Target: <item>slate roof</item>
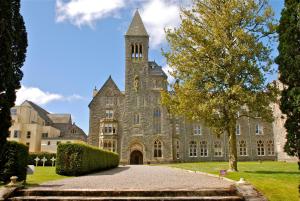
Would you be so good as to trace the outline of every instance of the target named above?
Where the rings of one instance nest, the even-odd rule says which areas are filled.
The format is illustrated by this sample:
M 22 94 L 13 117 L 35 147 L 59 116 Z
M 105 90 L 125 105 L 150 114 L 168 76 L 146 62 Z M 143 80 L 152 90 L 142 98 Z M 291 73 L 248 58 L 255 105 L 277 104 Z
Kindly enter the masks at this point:
M 162 69 L 162 67 L 158 65 L 155 61 L 149 61 L 148 63 L 149 67 L 149 71 L 150 75 L 162 76 L 167 77 L 167 75 L 165 73 Z
M 142 21 L 141 17 L 137 9 L 136 11 L 129 27 L 125 35 L 128 36 L 149 36 Z
M 54 123 L 72 123 L 71 114 L 48 114 L 48 116 L 52 121 Z
M 52 123 L 52 121 L 48 116 L 50 113 L 42 108 L 36 104 L 30 101 L 27 100 L 23 102 L 22 105 L 27 103 L 28 104 L 36 111 L 41 118 L 45 120 L 47 126 L 48 125 Z

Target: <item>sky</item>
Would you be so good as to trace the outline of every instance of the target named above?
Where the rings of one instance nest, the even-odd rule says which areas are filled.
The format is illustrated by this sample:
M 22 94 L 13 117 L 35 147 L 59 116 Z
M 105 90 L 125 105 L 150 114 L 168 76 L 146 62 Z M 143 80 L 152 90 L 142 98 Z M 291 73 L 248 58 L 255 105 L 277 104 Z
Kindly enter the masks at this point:
M 88 134 L 89 116 L 88 105 L 92 98 L 92 92 L 95 87 L 100 88 L 110 75 L 116 83 L 122 92 L 125 87 L 125 60 L 124 35 L 131 21 L 134 12 L 138 8 L 150 38 L 150 45 L 149 60 L 155 60 L 167 73 L 168 67 L 164 58 L 161 54 L 161 48 L 167 49 L 164 31 L 164 27 L 177 27 L 180 23 L 179 12 L 180 6 L 186 6 L 189 0 L 21 0 L 21 14 L 23 15 L 28 35 L 28 44 L 26 60 L 22 69 L 24 76 L 21 82 L 22 87 L 17 93 L 16 105 L 20 104 L 25 100 L 31 100 L 51 113 L 70 113 L 74 122 Z M 276 18 L 280 19 L 280 14 L 284 0 L 269 0 L 270 4 L 273 8 Z M 268 80 L 276 79 L 277 75 L 271 75 Z M 277 55 L 275 43 L 273 55 Z

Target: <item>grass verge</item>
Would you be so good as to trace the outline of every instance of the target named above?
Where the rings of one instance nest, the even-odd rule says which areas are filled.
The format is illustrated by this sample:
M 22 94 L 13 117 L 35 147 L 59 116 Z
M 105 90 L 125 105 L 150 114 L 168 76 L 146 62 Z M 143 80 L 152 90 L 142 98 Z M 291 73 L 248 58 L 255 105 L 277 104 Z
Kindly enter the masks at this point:
M 36 186 L 42 183 L 55 180 L 63 179 L 68 178 L 72 178 L 69 176 L 64 176 L 56 174 L 55 169 L 55 167 L 35 167 L 35 171 L 33 175 L 27 175 L 26 186 L 28 187 L 32 186 Z
M 297 163 L 291 163 L 268 161 L 262 163 L 258 162 L 239 162 L 238 165 L 239 172 L 234 172 L 228 173 L 226 177 L 230 179 L 238 181 L 241 177 L 242 178 L 251 183 L 267 197 L 271 201 L 299 201 L 299 195 L 300 173 L 298 170 L 298 166 Z M 197 162 L 195 163 L 184 163 L 168 164 L 168 166 L 180 168 L 194 171 L 198 171 L 205 172 L 213 174 L 219 174 L 219 170 L 224 169 L 228 169 L 228 162 Z

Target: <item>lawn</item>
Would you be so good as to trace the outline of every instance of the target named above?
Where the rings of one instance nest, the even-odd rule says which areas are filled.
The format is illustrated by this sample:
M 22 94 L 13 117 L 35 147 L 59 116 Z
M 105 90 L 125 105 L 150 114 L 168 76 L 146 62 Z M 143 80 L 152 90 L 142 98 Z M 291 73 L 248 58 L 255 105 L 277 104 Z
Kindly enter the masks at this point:
M 300 171 L 298 171 L 298 166 L 296 163 L 274 162 L 269 161 L 260 163 L 258 162 L 239 162 L 238 165 L 239 172 L 232 173 L 228 173 L 226 177 L 230 179 L 237 180 L 243 178 L 247 181 L 251 183 L 267 197 L 271 201 L 299 201 L 299 196 L 298 187 L 300 183 Z M 196 163 L 185 163 L 169 164 L 168 166 L 197 171 L 205 172 L 215 174 L 219 174 L 219 170 L 224 169 L 228 169 L 228 162 L 198 162 Z
M 63 176 L 56 174 L 55 169 L 55 167 L 35 167 L 35 171 L 33 175 L 28 175 L 27 177 L 26 186 L 33 186 L 38 185 L 44 182 L 55 180 L 57 180 L 67 178 L 71 178 L 67 176 Z

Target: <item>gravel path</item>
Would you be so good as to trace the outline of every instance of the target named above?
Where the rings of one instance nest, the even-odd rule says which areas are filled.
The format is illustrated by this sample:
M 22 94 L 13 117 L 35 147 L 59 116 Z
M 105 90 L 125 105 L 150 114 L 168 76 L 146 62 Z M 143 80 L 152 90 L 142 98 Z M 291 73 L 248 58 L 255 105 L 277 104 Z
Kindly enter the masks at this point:
M 232 183 L 228 181 L 218 179 L 218 178 L 178 169 L 162 166 L 132 165 L 134 166 L 123 166 L 110 170 L 88 175 L 67 179 L 60 180 L 44 183 L 36 188 L 81 189 L 92 189 L 115 190 L 168 190 L 175 190 L 179 189 L 183 190 L 188 189 L 188 190 L 214 188 L 224 188 L 229 187 Z

